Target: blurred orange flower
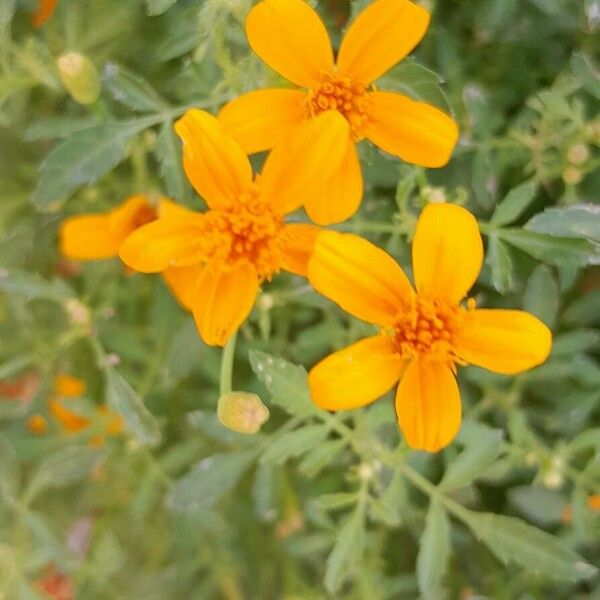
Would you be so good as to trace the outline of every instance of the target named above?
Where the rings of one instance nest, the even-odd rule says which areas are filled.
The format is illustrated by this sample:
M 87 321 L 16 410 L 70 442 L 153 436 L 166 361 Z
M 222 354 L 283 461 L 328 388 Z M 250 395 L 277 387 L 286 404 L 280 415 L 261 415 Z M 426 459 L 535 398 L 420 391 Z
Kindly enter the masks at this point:
M 342 221 L 355 214 L 361 201 L 363 186 L 361 170 L 355 144 L 365 138 L 380 148 L 408 162 L 428 167 L 440 167 L 447 164 L 458 138 L 458 128 L 453 119 L 438 109 L 398 93 L 378 91 L 372 83 L 409 54 L 422 39 L 429 25 L 430 15 L 425 9 L 408 0 L 377 0 L 366 7 L 347 29 L 335 61 L 327 30 L 317 14 L 304 0 L 262 0 L 250 12 L 245 23 L 250 46 L 265 63 L 301 89 L 266 89 L 254 91 L 233 100 L 224 106 L 219 115 L 227 130 L 249 154 L 273 148 L 280 141 L 286 142 L 301 134 L 302 124 L 327 111 L 335 111 L 346 119 L 349 125 L 349 134 L 343 142 L 344 155 L 339 167 L 317 195 L 306 198 L 305 207 L 311 219 L 320 226 Z M 314 143 L 318 145 L 321 133 L 316 131 Z
M 309 382 L 313 400 L 320 407 L 329 410 L 351 409 L 367 405 L 386 393 L 400 380 L 396 395 L 396 410 L 400 427 L 408 444 L 413 448 L 434 452 L 449 444 L 459 430 L 461 419 L 460 395 L 455 377 L 456 366 L 471 363 L 498 373 L 513 374 L 532 368 L 545 360 L 551 348 L 551 332 L 541 321 L 524 311 L 476 309 L 474 299 L 469 299 L 464 308 L 460 303 L 477 279 L 483 261 L 483 246 L 476 219 L 466 210 L 451 204 L 430 204 L 423 211 L 417 223 L 412 249 L 413 265 L 416 293 L 402 270 L 392 257 L 371 243 L 355 235 L 326 232 L 319 236 L 308 266 L 308 278 L 315 288 L 354 316 L 382 327 L 380 334 L 360 341 L 325 358 L 310 371 Z
M 600 494 L 588 496 L 587 501 L 587 507 L 591 510 L 596 512 L 600 512 Z M 572 519 L 572 508 L 569 504 L 563 510 L 562 517 L 562 521 L 565 525 L 571 523 Z
M 261 176 L 254 177 L 249 159 L 238 144 L 227 135 L 220 121 L 205 111 L 189 110 L 176 124 L 176 131 L 183 141 L 183 157 L 184 169 L 191 183 L 208 204 L 209 210 L 202 214 L 180 209 L 180 213 L 167 215 L 138 229 L 127 238 L 120 250 L 121 259 L 133 269 L 143 272 L 162 272 L 175 266 L 196 270 L 196 277 L 186 280 L 187 290 L 182 290 L 186 303 L 191 306 L 200 335 L 208 345 L 223 345 L 250 313 L 261 283 L 283 269 L 301 275 L 305 274 L 307 261 L 319 229 L 313 225 L 284 223 L 284 216 L 301 206 L 303 200 L 311 196 L 336 168 L 343 152 L 342 143 L 348 132 L 347 122 L 335 112 L 324 113 L 289 144 L 274 149 L 266 160 Z M 314 139 L 319 133 L 319 147 L 315 150 Z
M 166 198 L 160 198 L 157 209 L 144 195 L 134 195 L 126 199 L 114 209 L 105 213 L 80 215 L 68 218 L 61 225 L 59 235 L 61 252 L 67 258 L 77 260 L 96 260 L 117 257 L 121 246 L 130 234 L 140 227 L 161 217 L 188 214 L 185 210 Z M 186 267 L 166 269 L 163 273 L 164 279 L 175 296 L 185 309 L 189 309 L 185 294 L 188 278 L 195 275 L 195 271 Z
M 33 27 L 38 28 L 45 24 L 49 20 L 53 14 L 58 4 L 58 0 L 39 0 L 39 4 L 38 8 L 36 12 L 32 14 L 31 18 L 31 22 Z
M 47 569 L 47 573 L 35 583 L 35 587 L 46 597 L 56 600 L 75 600 L 75 594 L 74 583 L 71 577 L 58 571 L 55 565 L 50 565 Z

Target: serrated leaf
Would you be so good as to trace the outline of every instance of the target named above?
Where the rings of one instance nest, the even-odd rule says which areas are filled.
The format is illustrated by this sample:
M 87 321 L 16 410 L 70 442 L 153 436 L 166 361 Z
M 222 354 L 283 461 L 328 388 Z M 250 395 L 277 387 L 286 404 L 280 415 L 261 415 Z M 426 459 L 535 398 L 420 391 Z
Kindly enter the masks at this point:
M 534 573 L 556 580 L 577 581 L 594 575 L 597 569 L 586 562 L 557 537 L 551 535 L 516 518 L 488 513 L 476 513 L 468 511 L 461 517 L 472 531 L 504 564 L 514 562 Z
M 525 225 L 525 229 L 554 236 L 569 238 L 582 238 L 600 243 L 600 206 L 589 204 L 580 204 L 562 208 L 549 208 L 531 218 Z
M 42 119 L 35 122 L 25 130 L 24 139 L 26 141 L 50 140 L 65 137 L 77 131 L 85 130 L 99 125 L 98 119 L 94 116 L 87 116 L 85 117 L 54 117 L 46 119 Z
M 345 580 L 352 572 L 360 560 L 362 554 L 365 534 L 364 525 L 364 515 L 358 506 L 346 521 L 340 530 L 334 547 L 327 560 L 324 582 L 326 589 L 332 594 L 336 592 Z
M 118 102 L 136 111 L 145 112 L 159 112 L 168 107 L 167 103 L 143 77 L 119 65 L 112 63 L 108 63 L 104 70 L 102 80 L 104 85 L 107 89 L 112 97 Z
M 600 99 L 600 74 L 597 67 L 592 63 L 592 59 L 586 54 L 582 53 L 575 53 L 571 60 L 571 68 L 574 74 L 582 85 L 592 94 L 597 98 Z
M 319 412 L 310 397 L 306 370 L 302 367 L 274 357 L 265 353 L 252 350 L 249 354 L 250 363 L 254 372 L 265 385 L 272 395 L 271 401 L 280 406 L 291 415 L 306 416 Z
M 442 597 L 441 586 L 441 580 L 446 570 L 450 552 L 450 525 L 445 511 L 438 500 L 432 498 L 428 511 L 424 531 L 420 541 L 420 546 L 416 564 L 416 572 L 419 589 L 424 598 L 434 600 Z
M 181 145 L 174 132 L 172 123 L 169 121 L 163 124 L 160 131 L 155 148 L 156 156 L 160 163 L 160 170 L 166 184 L 167 191 L 170 196 L 181 201 L 187 193 L 188 187 L 182 169 L 182 162 Z
M 256 455 L 256 450 L 251 450 L 216 454 L 203 459 L 187 474 L 175 483 L 167 499 L 167 505 L 169 509 L 177 512 L 192 513 L 207 511 L 214 507 L 221 498 L 236 485 L 249 467 Z
M 305 455 L 298 467 L 299 472 L 305 476 L 311 478 L 318 474 L 323 468 L 332 463 L 338 453 L 342 451 L 346 444 L 345 440 L 339 439 L 334 440 L 329 440 L 316 446 Z
M 566 265 L 583 266 L 600 263 L 600 248 L 588 240 L 563 237 L 557 237 L 525 230 L 513 229 L 499 229 L 496 233 L 501 239 L 532 256 L 546 263 L 561 266 Z
M 160 443 L 161 435 L 159 427 L 153 415 L 148 410 L 139 396 L 116 370 L 107 367 L 106 372 L 106 401 L 109 407 L 122 415 L 127 428 L 143 445 L 154 446 Z
M 537 189 L 537 183 L 533 180 L 524 183 L 512 189 L 497 206 L 490 220 L 495 226 L 503 226 L 513 223 L 527 208 L 531 203 L 535 197 Z
M 132 139 L 143 130 L 157 123 L 157 117 L 148 118 L 131 121 L 108 123 L 73 133 L 58 145 L 41 164 L 38 185 L 33 196 L 33 202 L 40 207 L 55 201 L 64 199 L 80 186 L 93 182 L 108 172 L 122 160 Z
M 477 427 L 477 434 L 472 436 L 465 448 L 451 463 L 439 485 L 440 489 L 448 491 L 457 489 L 468 485 L 479 476 L 483 474 L 499 455 L 502 449 L 503 439 L 503 431 Z
M 560 522 L 566 503 L 565 499 L 556 491 L 544 487 L 536 486 L 518 486 L 508 490 L 507 494 L 511 504 L 515 507 L 530 521 L 539 525 L 553 525 Z
M 282 464 L 289 459 L 304 454 L 323 441 L 328 436 L 329 428 L 325 425 L 306 425 L 299 429 L 285 433 L 277 438 L 267 449 L 261 457 L 261 462 L 269 463 Z
M 26 498 L 31 501 L 43 490 L 49 488 L 61 488 L 74 483 L 88 476 L 101 459 L 103 454 L 99 449 L 88 446 L 81 446 L 77 445 L 63 448 L 45 458 L 40 464 L 35 474 L 29 484 L 25 493 Z
M 538 265 L 529 278 L 526 285 L 523 298 L 523 308 L 536 316 L 540 319 L 547 325 L 552 328 L 555 323 L 559 307 L 560 295 L 559 285 L 550 268 L 545 265 Z
M 488 236 L 488 251 L 486 261 L 490 267 L 492 283 L 495 289 L 501 293 L 505 293 L 511 290 L 514 284 L 513 277 L 513 268 L 512 259 L 509 247 L 493 233 Z

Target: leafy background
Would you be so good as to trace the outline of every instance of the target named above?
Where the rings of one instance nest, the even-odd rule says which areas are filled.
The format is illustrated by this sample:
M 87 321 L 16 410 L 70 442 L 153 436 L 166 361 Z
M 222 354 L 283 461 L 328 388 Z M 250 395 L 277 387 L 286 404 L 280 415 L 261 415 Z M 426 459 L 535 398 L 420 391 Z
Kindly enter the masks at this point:
M 480 305 L 527 308 L 555 331 L 554 349 L 548 363 L 519 377 L 500 377 L 469 367 L 460 372 L 465 418 L 458 440 L 438 455 L 410 452 L 399 438 L 390 397 L 362 411 L 332 415 L 314 408 L 308 394 L 305 369 L 324 355 L 364 335 L 369 328 L 343 314 L 298 278 L 283 275 L 265 287 L 249 322 L 240 330 L 233 388 L 260 393 L 272 416 L 259 435 L 249 436 L 228 431 L 216 420 L 220 352 L 202 345 L 190 316 L 181 311 L 158 277 L 128 274 L 117 260 L 77 265 L 63 261 L 57 250 L 57 226 L 67 215 L 108 210 L 131 193 L 166 194 L 189 206 L 202 208 L 183 175 L 172 121 L 193 105 L 212 111 L 240 92 L 280 82 L 248 49 L 242 25 L 251 0 L 62 0 L 54 17 L 40 30 L 31 29 L 29 0 L 2 0 L 0 7 L 0 383 L 0 595 L 8 599 L 44 598 L 38 582 L 51 568 L 73 582 L 79 598 L 369 599 L 416 598 L 600 598 L 598 575 L 600 519 L 587 497 L 599 493 L 600 313 L 600 210 L 597 206 L 600 80 L 592 59 L 599 46 L 600 6 L 597 0 L 518 0 L 425 1 L 433 13 L 432 29 L 414 54 L 385 76 L 380 88 L 399 90 L 451 110 L 461 124 L 462 140 L 449 167 L 438 171 L 409 167 L 363 144 L 367 189 L 360 214 L 338 228 L 361 233 L 386 248 L 409 270 L 409 242 L 419 210 L 428 200 L 464 203 L 479 218 L 486 243 L 486 264 L 475 291 Z M 100 447 L 88 445 L 95 428 L 68 435 L 49 416 L 50 432 L 37 436 L 27 430 L 29 415 L 45 414 L 55 374 L 68 372 L 85 380 L 88 390 L 77 406 L 84 411 L 105 401 L 124 414 L 128 430 Z M 92 105 L 77 104 L 60 81 L 56 60 L 68 50 L 87 56 L 101 76 L 101 95 Z M 369 2 L 314 1 L 337 44 L 349 15 Z M 34 382 L 15 394 L 10 382 Z

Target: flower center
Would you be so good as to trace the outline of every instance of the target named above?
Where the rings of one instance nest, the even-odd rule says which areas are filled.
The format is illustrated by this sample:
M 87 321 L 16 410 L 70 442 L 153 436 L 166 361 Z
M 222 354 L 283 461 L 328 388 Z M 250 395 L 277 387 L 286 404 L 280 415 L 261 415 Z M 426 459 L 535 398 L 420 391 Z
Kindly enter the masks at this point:
M 360 84 L 353 82 L 350 77 L 339 77 L 329 74 L 324 74 L 319 86 L 309 91 L 306 108 L 308 117 L 314 117 L 327 110 L 338 110 L 350 124 L 353 140 L 358 141 L 364 137 L 362 130 L 369 120 L 369 105 L 367 88 Z
M 258 188 L 255 183 L 251 190 L 243 194 L 234 202 L 225 208 L 207 211 L 206 216 L 206 232 L 209 243 L 208 256 L 221 262 L 221 267 L 226 269 L 244 263 L 253 264 L 261 280 L 270 280 L 272 276 L 280 270 L 283 256 L 280 234 L 283 228 L 283 216 L 273 210 L 271 206 L 258 198 Z
M 417 297 L 412 306 L 400 313 L 394 327 L 394 339 L 399 352 L 403 358 L 408 360 L 414 358 L 418 355 L 428 355 L 436 359 L 454 362 L 458 360 L 454 351 L 454 342 L 466 315 L 466 310 L 458 305 L 452 305 L 441 299 L 429 299 Z

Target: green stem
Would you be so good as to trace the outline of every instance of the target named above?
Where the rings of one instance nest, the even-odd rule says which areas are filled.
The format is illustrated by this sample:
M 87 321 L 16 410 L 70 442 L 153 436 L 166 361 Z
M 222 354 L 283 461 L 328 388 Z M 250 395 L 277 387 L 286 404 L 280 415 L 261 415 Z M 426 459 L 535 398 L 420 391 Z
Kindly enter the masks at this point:
M 231 335 L 222 352 L 220 375 L 220 394 L 221 396 L 232 391 L 232 375 L 237 335 L 237 331 Z

